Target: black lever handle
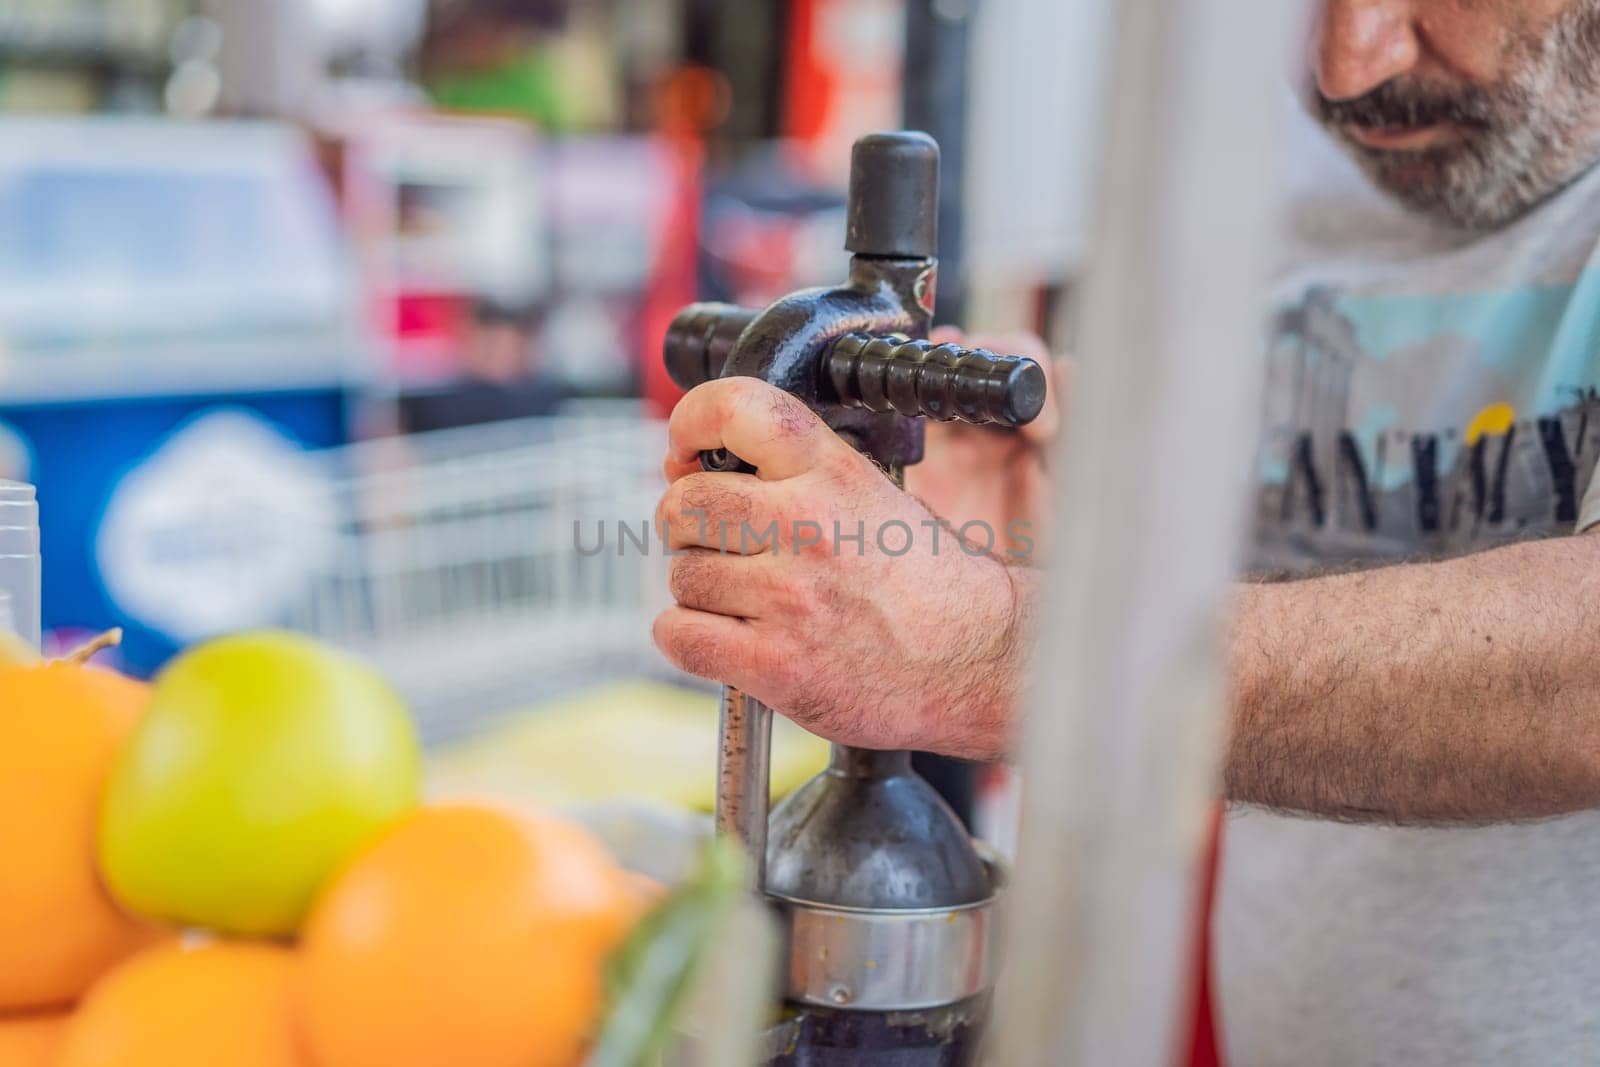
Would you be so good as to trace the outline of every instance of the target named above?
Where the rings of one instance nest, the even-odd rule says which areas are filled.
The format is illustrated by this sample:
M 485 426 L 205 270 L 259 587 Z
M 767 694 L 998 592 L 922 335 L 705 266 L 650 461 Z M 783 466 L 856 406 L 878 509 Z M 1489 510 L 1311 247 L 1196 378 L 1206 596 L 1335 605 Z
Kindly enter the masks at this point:
M 1046 392 L 1044 369 L 1034 360 L 951 344 L 939 344 L 898 335 L 883 337 L 853 332 L 834 341 L 823 358 L 823 372 L 841 404 L 881 412 L 893 411 L 908 417 L 1018 427 L 1032 421 L 1042 411 Z
M 687 390 L 719 376 L 730 352 L 742 332 L 760 313 L 760 309 L 751 309 L 723 303 L 704 302 L 690 305 L 677 314 L 670 325 L 664 341 L 664 359 L 669 376 L 679 387 Z
M 899 335 L 878 336 L 856 331 L 832 341 L 823 355 L 820 374 L 841 406 L 978 425 L 1025 426 L 1042 412 L 1046 391 L 1046 376 L 1034 360 L 948 343 L 940 344 Z M 726 305 L 694 305 L 676 318 L 667 343 L 667 360 L 674 379 L 687 388 L 718 375 L 726 352 L 755 312 Z M 702 465 L 707 471 L 754 473 L 755 468 L 722 448 L 702 454 Z
M 1016 427 L 1032 421 L 1042 410 L 1046 388 L 1044 371 L 1035 361 L 952 344 L 937 344 L 900 335 L 881 336 L 854 331 L 831 342 L 821 361 L 821 377 L 831 386 L 839 404 L 914 417 Z M 759 312 L 724 304 L 693 304 L 673 321 L 665 343 L 666 362 L 672 379 L 686 390 L 720 375 L 730 348 Z

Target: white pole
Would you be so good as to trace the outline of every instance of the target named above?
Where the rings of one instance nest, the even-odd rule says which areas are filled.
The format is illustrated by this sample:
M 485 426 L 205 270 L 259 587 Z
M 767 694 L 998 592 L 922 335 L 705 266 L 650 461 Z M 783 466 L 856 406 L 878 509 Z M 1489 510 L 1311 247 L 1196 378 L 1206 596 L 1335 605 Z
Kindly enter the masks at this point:
M 1071 407 L 1044 625 L 1023 745 L 1024 800 L 1006 979 L 998 1001 L 997 1062 L 1162 1067 L 1173 1062 L 1181 1046 L 1199 849 L 1216 788 L 1223 710 L 1220 612 L 1242 543 L 1244 506 L 1259 411 L 1265 254 L 1275 229 L 1272 129 L 1283 104 L 1293 3 L 1237 4 L 1220 0 L 1118 0 L 1107 147 L 1095 217 L 1102 223 L 1083 294 L 1082 367 Z

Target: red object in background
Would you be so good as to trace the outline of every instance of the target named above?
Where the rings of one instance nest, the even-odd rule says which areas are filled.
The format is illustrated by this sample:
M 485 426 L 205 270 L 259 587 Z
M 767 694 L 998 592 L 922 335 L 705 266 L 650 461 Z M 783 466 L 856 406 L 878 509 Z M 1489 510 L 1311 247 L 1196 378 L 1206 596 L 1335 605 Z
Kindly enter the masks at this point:
M 813 175 L 845 184 L 852 142 L 864 133 L 900 126 L 905 0 L 791 0 L 783 100 L 782 133 L 798 143 Z
M 791 0 L 787 38 L 788 42 L 787 75 L 784 96 L 783 130 L 786 135 L 803 140 L 817 139 L 825 126 L 829 103 L 833 94 L 833 80 L 823 59 L 814 45 L 816 35 L 817 9 L 822 0 Z
M 660 237 L 660 247 L 640 311 L 641 386 L 646 405 L 658 415 L 667 416 L 683 393 L 668 377 L 662 356 L 665 335 L 675 314 L 698 297 L 699 264 L 698 260 L 704 195 L 705 135 L 727 118 L 732 93 L 721 74 L 699 66 L 685 66 L 664 77 L 655 94 L 656 119 L 661 132 L 659 140 L 671 168 L 672 201 Z
M 695 300 L 698 271 L 697 254 L 701 212 L 704 149 L 700 139 L 686 134 L 664 136 L 663 143 L 674 170 L 674 202 L 661 237 L 661 250 L 647 288 L 640 316 L 641 385 L 646 404 L 656 415 L 667 416 L 683 393 L 670 379 L 661 354 L 666 332 L 677 312 Z
M 1219 804 L 1212 818 L 1209 843 L 1201 867 L 1202 882 L 1197 911 L 1198 927 L 1194 955 L 1194 1000 L 1189 1054 L 1181 1061 L 1192 1067 L 1221 1067 L 1223 1062 L 1214 992 L 1211 976 L 1212 954 L 1212 919 L 1220 857 L 1224 806 Z
M 400 294 L 395 301 L 394 320 L 391 325 L 394 335 L 407 339 L 445 337 L 458 341 L 464 334 L 468 323 L 470 310 L 467 299 L 455 293 L 436 294 L 410 292 Z
M 412 380 L 443 380 L 454 376 L 458 370 L 460 353 L 467 343 L 473 312 L 471 299 L 459 293 L 435 293 L 403 291 L 389 297 L 379 309 L 384 335 L 395 343 L 395 370 Z

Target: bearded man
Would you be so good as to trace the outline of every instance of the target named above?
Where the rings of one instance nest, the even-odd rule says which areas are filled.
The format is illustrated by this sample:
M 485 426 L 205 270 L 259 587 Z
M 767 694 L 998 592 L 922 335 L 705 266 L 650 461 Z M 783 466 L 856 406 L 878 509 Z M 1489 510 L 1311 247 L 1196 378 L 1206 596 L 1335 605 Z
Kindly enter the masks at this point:
M 1229 648 L 1234 697 L 1224 782 L 1232 802 L 1215 930 L 1220 1004 L 1229 1059 L 1238 1065 L 1600 1064 L 1600 530 L 1600 481 L 1590 489 L 1600 438 L 1600 0 L 1324 0 L 1308 63 L 1307 110 L 1320 126 L 1296 154 L 1288 259 L 1275 290 L 1253 560 L 1286 580 L 1240 584 Z M 995 530 L 1040 512 L 1042 429 L 1021 438 L 950 428 L 930 437 L 930 459 L 905 495 L 793 401 L 755 381 L 721 380 L 695 389 L 674 412 L 662 518 L 693 508 L 705 521 L 674 521 L 673 607 L 657 619 L 657 643 L 684 668 L 737 685 L 830 739 L 867 747 L 917 747 L 970 758 L 1002 758 L 1010 738 L 1038 581 L 1026 567 L 925 542 L 893 557 L 836 538 L 747 557 L 717 550 L 718 525 L 812 518 L 826 531 L 986 519 Z M 759 475 L 699 473 L 695 456 L 724 446 L 759 467 Z

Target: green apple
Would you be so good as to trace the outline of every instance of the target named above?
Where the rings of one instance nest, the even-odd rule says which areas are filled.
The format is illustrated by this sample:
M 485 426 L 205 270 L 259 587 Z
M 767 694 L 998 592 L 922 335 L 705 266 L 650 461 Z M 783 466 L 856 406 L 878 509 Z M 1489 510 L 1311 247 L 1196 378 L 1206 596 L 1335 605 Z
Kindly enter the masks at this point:
M 156 679 L 148 711 L 119 757 L 108 783 L 100 830 L 100 864 L 110 891 L 126 908 L 150 917 L 244 935 L 281 935 L 295 931 L 321 884 L 374 831 L 416 804 L 420 788 L 420 756 L 413 725 L 402 700 L 376 673 L 358 661 L 300 636 L 270 632 L 227 637 L 197 647 L 174 660 Z

